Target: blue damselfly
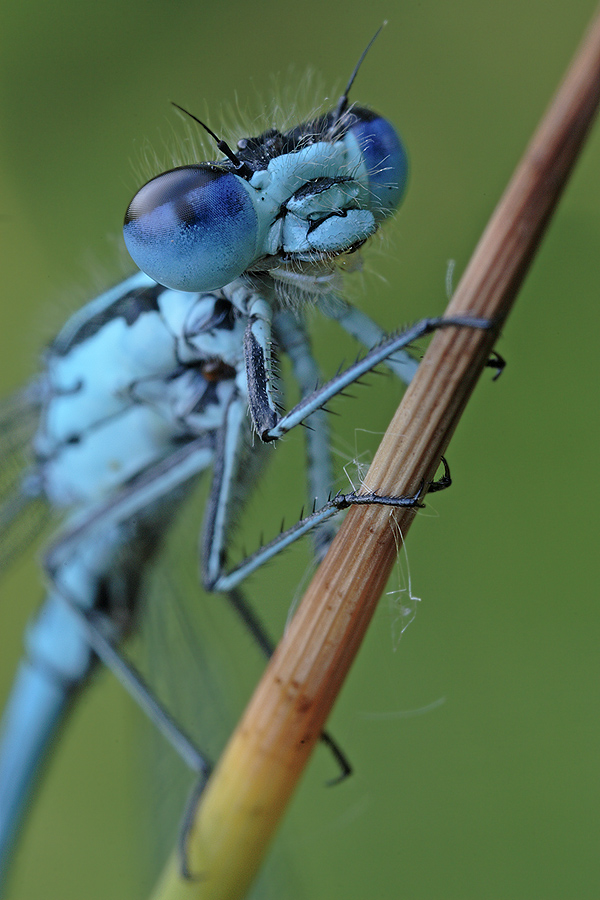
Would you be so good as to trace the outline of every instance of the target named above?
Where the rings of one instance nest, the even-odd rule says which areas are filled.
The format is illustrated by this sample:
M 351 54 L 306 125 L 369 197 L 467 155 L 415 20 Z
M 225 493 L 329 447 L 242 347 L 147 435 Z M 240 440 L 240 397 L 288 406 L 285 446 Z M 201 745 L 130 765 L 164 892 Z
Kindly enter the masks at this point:
M 399 205 L 408 179 L 406 154 L 394 127 L 376 112 L 349 104 L 349 92 L 364 54 L 335 108 L 283 132 L 271 127 L 256 137 L 241 138 L 233 148 L 217 137 L 218 161 L 177 167 L 150 180 L 133 198 L 125 216 L 124 235 L 130 254 L 141 270 L 91 302 L 71 317 L 47 350 L 43 374 L 3 407 L 2 421 L 10 460 L 30 451 L 26 472 L 7 468 L 1 528 L 13 527 L 14 543 L 4 544 L 7 557 L 27 541 L 32 508 L 61 513 L 63 528 L 44 557 L 49 596 L 26 636 L 26 652 L 5 715 L 0 760 L 0 865 L 4 865 L 42 760 L 67 709 L 100 660 L 110 666 L 199 777 L 206 778 L 210 764 L 121 654 L 121 645 L 137 626 L 144 600 L 144 576 L 176 514 L 202 472 L 212 469 L 212 486 L 204 518 L 201 567 L 205 589 L 226 594 L 247 618 L 251 615 L 238 589 L 242 580 L 309 530 L 315 537 L 315 557 L 322 555 L 332 537 L 332 517 L 355 502 L 419 506 L 426 491 L 447 485 L 448 479 L 425 487 L 414 497 L 386 497 L 354 492 L 334 494 L 329 433 L 323 406 L 380 363 L 408 384 L 417 364 L 404 348 L 432 330 L 449 325 L 486 328 L 486 321 L 470 318 L 425 320 L 392 337 L 341 297 L 340 263 L 355 255 Z M 306 423 L 308 494 L 314 511 L 232 568 L 227 565 L 230 525 L 274 443 L 298 425 Z M 366 355 L 324 383 L 310 347 L 302 312 L 313 304 L 363 345 Z M 277 353 L 287 355 L 303 399 L 284 414 L 279 400 Z M 252 621 L 253 634 L 270 649 L 258 622 Z M 343 758 L 328 736 L 324 736 L 344 766 Z

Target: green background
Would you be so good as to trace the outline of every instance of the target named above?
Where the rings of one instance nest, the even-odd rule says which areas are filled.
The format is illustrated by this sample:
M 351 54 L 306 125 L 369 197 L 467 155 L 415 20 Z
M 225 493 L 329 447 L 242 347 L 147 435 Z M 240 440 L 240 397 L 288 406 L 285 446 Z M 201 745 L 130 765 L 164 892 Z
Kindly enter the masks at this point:
M 397 644 L 388 603 L 383 603 L 329 724 L 356 768 L 353 780 L 333 790 L 322 787 L 333 765 L 321 749 L 301 785 L 273 855 L 286 861 L 270 894 L 285 900 L 337 898 L 596 898 L 600 892 L 598 741 L 599 692 L 597 539 L 598 357 L 600 282 L 600 134 L 595 130 L 498 345 L 509 366 L 498 384 L 484 377 L 449 449 L 455 487 L 433 499 L 412 528 L 407 550 L 413 593 L 422 598 L 414 621 Z M 370 35 L 384 18 L 391 20 L 364 64 L 352 97 L 390 117 L 403 134 L 411 157 L 411 183 L 402 212 L 365 256 L 365 272 L 348 277 L 350 296 L 387 329 L 444 310 L 446 261 L 455 259 L 458 276 L 581 36 L 595 5 L 590 0 L 509 2 L 330 3 L 277 4 L 132 2 L 4 4 L 0 35 L 0 232 L 2 239 L 0 374 L 4 394 L 16 388 L 35 371 L 38 350 L 91 289 L 120 275 L 119 231 L 124 208 L 141 180 L 139 160 L 148 145 L 160 150 L 181 125 L 168 103 L 173 99 L 220 127 L 223 103 L 257 110 L 257 96 L 272 101 L 274 84 L 295 86 L 308 66 L 317 72 L 333 103 Z M 142 847 L 148 812 L 138 716 L 112 676 L 103 672 L 76 711 L 38 796 L 19 852 L 9 898 L 143 898 L 150 878 Z M 335 443 L 342 463 L 369 457 L 401 394 L 393 379 L 372 378 L 353 400 L 338 400 Z M 289 439 L 243 520 L 248 546 L 276 531 L 283 512 L 291 520 L 302 503 L 299 442 Z M 0 699 L 7 690 L 20 650 L 20 633 L 41 592 L 33 553 L 3 579 L 0 612 Z M 306 548 L 293 552 L 253 580 L 250 590 L 275 628 L 281 627 L 308 560 Z M 231 675 L 234 708 L 240 707 L 258 671 L 249 642 L 227 621 L 219 635 L 217 668 Z M 332 370 L 356 348 L 314 315 L 316 349 Z M 403 556 L 389 590 L 408 577 Z

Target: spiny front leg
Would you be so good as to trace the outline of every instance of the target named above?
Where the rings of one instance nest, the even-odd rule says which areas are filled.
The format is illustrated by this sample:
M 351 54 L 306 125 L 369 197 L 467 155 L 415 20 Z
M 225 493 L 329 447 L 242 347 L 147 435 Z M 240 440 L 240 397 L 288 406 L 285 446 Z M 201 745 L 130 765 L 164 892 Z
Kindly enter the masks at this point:
M 454 327 L 464 327 L 482 330 L 488 330 L 494 327 L 494 323 L 489 320 L 466 315 L 452 317 L 424 319 L 402 332 L 388 337 L 349 367 L 319 387 L 310 395 L 305 397 L 291 410 L 283 416 L 278 416 L 275 425 L 266 431 L 259 433 L 264 442 L 276 440 L 304 421 L 316 410 L 321 408 L 333 398 L 342 393 L 344 389 L 415 341 L 441 328 Z
M 274 372 L 272 349 L 272 308 L 262 297 L 255 297 L 251 302 L 248 313 L 248 323 L 244 336 L 244 351 L 247 381 L 248 401 L 254 426 L 261 440 L 265 442 L 274 439 L 269 436 L 281 418 L 276 401 L 276 376 Z

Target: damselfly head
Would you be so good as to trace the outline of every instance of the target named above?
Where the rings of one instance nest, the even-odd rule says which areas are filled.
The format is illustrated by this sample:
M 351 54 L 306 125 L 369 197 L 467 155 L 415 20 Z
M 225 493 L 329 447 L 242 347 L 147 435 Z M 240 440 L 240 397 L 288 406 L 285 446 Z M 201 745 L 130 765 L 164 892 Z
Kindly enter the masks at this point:
M 355 252 L 397 208 L 405 191 L 408 169 L 405 148 L 391 123 L 370 109 L 349 105 L 349 93 L 360 66 L 378 31 L 360 58 L 334 110 L 282 132 L 273 127 L 257 136 L 239 139 L 235 151 L 198 118 L 187 113 L 213 137 L 224 158 L 217 161 L 174 168 L 150 180 L 133 198 L 125 215 L 124 236 L 129 253 L 140 268 L 159 283 L 181 291 L 207 291 L 220 288 L 246 273 L 312 267 L 316 274 L 332 267 L 338 257 Z

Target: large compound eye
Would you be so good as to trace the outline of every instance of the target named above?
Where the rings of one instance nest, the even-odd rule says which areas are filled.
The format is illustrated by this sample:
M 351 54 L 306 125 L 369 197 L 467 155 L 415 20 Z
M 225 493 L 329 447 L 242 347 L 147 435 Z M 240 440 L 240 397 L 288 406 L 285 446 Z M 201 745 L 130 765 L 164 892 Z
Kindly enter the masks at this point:
M 392 214 L 399 205 L 405 191 L 408 177 L 408 161 L 405 149 L 398 135 L 392 125 L 382 117 L 376 115 L 369 119 L 358 119 L 351 129 L 361 149 L 369 177 L 369 184 L 373 197 L 373 214 L 378 221 Z
M 209 165 L 197 165 L 173 169 L 156 177 L 143 186 L 130 203 L 124 220 L 124 237 L 129 253 L 139 268 L 159 283 L 173 289 L 192 292 L 218 289 L 241 275 L 255 258 L 258 229 L 257 218 L 246 183 L 238 176 Z

